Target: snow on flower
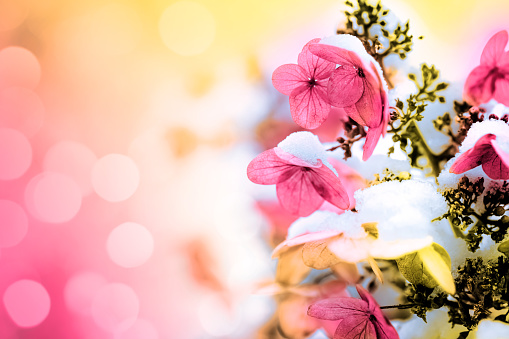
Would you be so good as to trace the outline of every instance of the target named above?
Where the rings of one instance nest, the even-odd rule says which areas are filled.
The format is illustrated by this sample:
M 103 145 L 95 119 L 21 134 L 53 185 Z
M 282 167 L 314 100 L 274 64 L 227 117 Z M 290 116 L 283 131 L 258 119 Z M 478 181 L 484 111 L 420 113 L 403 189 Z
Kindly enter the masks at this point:
M 327 118 L 331 107 L 328 101 L 327 94 L 327 85 L 328 79 L 335 67 L 335 64 L 314 55 L 308 50 L 311 43 L 318 43 L 320 39 L 313 39 L 304 46 L 298 57 L 298 64 L 286 64 L 279 67 L 273 72 L 272 81 L 275 88 L 281 93 L 289 96 L 291 114 L 294 121 L 303 128 L 312 129 L 319 127 Z
M 388 319 L 383 314 L 376 300 L 360 285 L 356 285 L 357 290 L 362 300 L 354 298 L 331 298 L 318 301 L 309 306 L 308 314 L 313 317 L 326 320 L 342 320 L 339 324 L 334 335 L 333 339 L 370 339 L 374 338 L 381 339 L 399 339 L 398 334 Z
M 456 157 L 449 170 L 451 173 L 460 174 L 477 167 L 481 165 L 483 170 L 489 178 L 496 180 L 500 179 L 505 180 L 509 179 L 509 127 L 503 120 L 489 120 L 474 124 L 469 131 L 460 149 L 460 153 Z
M 509 106 L 509 52 L 504 50 L 507 44 L 509 36 L 506 30 L 497 33 L 490 39 L 483 50 L 481 57 L 480 65 L 473 69 L 466 80 L 464 88 L 464 95 L 467 101 L 474 105 L 478 105 L 489 101 L 493 98 L 504 105 Z
M 316 137 L 309 132 L 295 132 L 288 137 L 275 148 L 265 151 L 252 160 L 247 169 L 248 178 L 254 183 L 266 185 L 276 184 L 277 196 L 283 207 L 292 213 L 302 216 L 309 215 L 319 208 L 325 200 L 341 209 L 349 209 L 349 198 L 334 169 L 327 161 L 323 148 Z
M 327 94 L 331 105 L 345 110 L 347 115 L 359 124 L 368 127 L 366 139 L 363 149 L 363 160 L 367 160 L 371 155 L 381 135 L 385 135 L 389 118 L 388 91 L 381 68 L 371 55 L 367 53 L 359 39 L 348 34 L 344 34 L 322 39 L 319 44 L 310 44 L 309 49 L 312 53 L 321 58 L 339 65 L 331 74 L 327 88 Z

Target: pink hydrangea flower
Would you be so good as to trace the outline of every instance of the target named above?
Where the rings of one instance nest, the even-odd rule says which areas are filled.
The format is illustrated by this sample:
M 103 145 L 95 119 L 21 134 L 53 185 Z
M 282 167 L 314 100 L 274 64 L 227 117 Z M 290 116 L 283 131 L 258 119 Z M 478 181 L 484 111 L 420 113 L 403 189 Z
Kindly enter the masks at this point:
M 327 118 L 331 107 L 328 101 L 327 94 L 327 85 L 328 79 L 335 67 L 334 63 L 321 59 L 314 55 L 309 50 L 310 43 L 317 43 L 321 39 L 313 39 L 304 46 L 302 51 L 298 57 L 298 64 L 286 64 L 279 67 L 273 72 L 272 81 L 275 88 L 281 93 L 289 96 L 291 114 L 294 121 L 300 126 L 307 129 L 313 129 L 319 127 Z
M 383 314 L 376 300 L 363 288 L 359 285 L 355 285 L 362 300 L 354 298 L 331 298 L 318 301 L 309 306 L 308 315 L 319 319 L 328 320 L 342 320 L 339 324 L 334 335 L 333 339 L 399 339 L 398 334 L 388 319 Z
M 480 65 L 473 69 L 466 80 L 464 88 L 464 96 L 469 103 L 476 105 L 490 101 L 492 98 L 509 107 L 509 52 L 504 50 L 508 41 L 508 35 L 507 31 L 500 31 L 493 36 L 488 42 L 482 52 Z
M 329 100 L 332 106 L 343 108 L 348 116 L 359 124 L 368 127 L 366 139 L 363 149 L 363 160 L 367 160 L 371 155 L 381 135 L 385 135 L 389 119 L 388 90 L 379 66 L 373 58 L 367 53 L 358 39 L 349 35 L 341 35 L 336 38 L 336 46 L 326 44 L 327 40 L 309 46 L 309 50 L 318 57 L 339 65 L 333 72 L 329 79 L 327 91 Z
M 509 180 L 509 154 L 502 149 L 497 141 L 497 136 L 493 134 L 486 134 L 479 139 L 475 144 L 474 147 L 461 154 L 452 165 L 450 169 L 450 173 L 460 174 L 481 165 L 484 172 L 492 179 L 498 180 L 496 179 Z
M 294 214 L 302 216 L 308 216 L 320 207 L 325 200 L 341 209 L 349 209 L 349 197 L 339 179 L 333 171 L 323 164 L 322 160 L 318 159 L 314 163 L 304 160 L 284 151 L 279 147 L 274 148 L 263 152 L 250 162 L 247 170 L 248 178 L 253 182 L 258 184 L 269 185 L 276 184 L 277 196 L 284 208 Z

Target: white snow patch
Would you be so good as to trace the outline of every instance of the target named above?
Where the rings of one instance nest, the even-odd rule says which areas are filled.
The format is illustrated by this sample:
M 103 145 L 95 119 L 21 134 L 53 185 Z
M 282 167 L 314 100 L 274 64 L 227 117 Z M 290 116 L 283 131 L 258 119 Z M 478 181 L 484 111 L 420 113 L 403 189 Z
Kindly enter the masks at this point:
M 292 133 L 279 143 L 278 147 L 285 152 L 293 155 L 303 160 L 312 164 L 317 164 L 319 158 L 322 162 L 322 163 L 334 172 L 337 177 L 338 173 L 327 160 L 328 155 L 324 147 L 320 142 L 317 136 L 310 132 L 306 131 L 300 131 Z

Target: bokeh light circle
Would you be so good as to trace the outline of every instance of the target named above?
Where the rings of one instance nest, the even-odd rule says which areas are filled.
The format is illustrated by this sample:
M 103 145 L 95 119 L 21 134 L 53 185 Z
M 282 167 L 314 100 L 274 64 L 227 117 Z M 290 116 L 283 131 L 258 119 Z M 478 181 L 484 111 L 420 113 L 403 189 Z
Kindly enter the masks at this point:
M 240 323 L 240 316 L 231 306 L 227 304 L 222 296 L 218 294 L 211 294 L 202 299 L 199 306 L 198 315 L 200 323 L 205 331 L 209 334 L 215 337 L 220 337 L 227 336 L 234 332 L 238 327 Z
M 92 193 L 91 175 L 92 169 L 97 160 L 96 155 L 86 146 L 80 143 L 72 141 L 61 141 L 50 148 L 45 156 L 43 166 L 46 171 L 51 171 L 65 174 L 74 180 L 79 187 L 83 196 L 86 196 Z
M 115 332 L 125 330 L 134 324 L 137 318 L 139 311 L 139 301 L 137 296 L 133 289 L 127 285 L 120 283 L 111 283 L 99 289 L 93 299 L 91 309 L 93 318 L 97 325 L 106 331 Z
M 15 130 L 7 128 L 0 128 L 0 180 L 9 180 L 16 179 L 22 176 L 29 167 L 32 161 L 32 148 L 26 137 L 21 133 Z
M 29 89 L 21 87 L 9 87 L 0 91 L 0 127 L 7 127 L 15 129 L 30 137 L 34 136 L 44 123 L 45 108 L 40 98 L 36 93 Z
M 117 202 L 125 200 L 132 196 L 138 187 L 140 178 L 139 171 L 134 161 L 130 158 L 124 155 L 118 154 L 110 154 L 103 157 L 97 161 L 92 170 L 92 184 L 95 191 L 101 198 L 111 202 Z
M 154 245 L 154 241 L 151 233 L 144 226 L 132 222 L 128 222 L 120 225 L 113 229 L 107 240 L 107 251 L 112 261 L 118 265 L 127 268 L 136 267 L 141 265 L 147 261 L 153 253 Z
M 26 188 L 25 193 L 25 201 L 29 210 L 32 215 L 43 222 L 54 223 L 61 223 L 66 222 L 74 218 L 79 211 L 81 206 L 82 198 L 80 189 L 76 183 L 70 178 L 63 174 L 52 172 L 44 172 L 31 179 Z
M 34 89 L 38 84 L 40 80 L 41 72 L 40 64 L 34 54 L 28 50 L 24 48 L 16 46 L 12 46 L 4 48 L 0 52 L 0 88 L 12 87 L 16 86 L 23 87 L 30 89 Z
M 7 200 L 0 200 L 0 247 L 11 247 L 17 245 L 26 236 L 28 229 L 28 218 L 23 208 L 13 201 Z
M 159 28 L 160 34 L 165 45 L 170 49 L 176 53 L 183 56 L 188 56 L 197 55 L 203 52 L 211 45 L 214 40 L 216 29 L 216 24 L 212 13 L 205 7 L 193 1 L 178 1 L 167 8 L 161 16 L 159 23 Z
M 137 319 L 135 323 L 129 328 L 123 331 L 116 333 L 114 339 L 158 339 L 159 335 L 155 327 L 149 322 L 143 319 Z
M 96 292 L 102 287 L 107 284 L 106 280 L 98 273 L 85 271 L 76 274 L 69 279 L 66 284 L 64 290 L 64 298 L 68 308 L 77 313 L 85 315 L 90 315 L 92 302 Z
M 23 279 L 11 284 L 6 290 L 3 296 L 3 302 L 8 314 L 15 324 L 20 327 L 35 327 L 45 320 L 49 313 L 51 304 L 50 297 L 45 288 L 39 283 L 33 280 Z

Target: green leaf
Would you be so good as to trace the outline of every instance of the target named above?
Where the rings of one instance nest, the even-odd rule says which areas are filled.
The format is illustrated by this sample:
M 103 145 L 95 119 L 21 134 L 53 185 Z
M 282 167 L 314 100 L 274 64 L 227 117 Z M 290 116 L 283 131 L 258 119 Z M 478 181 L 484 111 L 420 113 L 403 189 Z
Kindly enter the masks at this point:
M 432 273 L 438 269 L 442 270 L 445 266 L 449 275 L 450 275 L 451 260 L 446 250 L 438 244 L 434 243 L 432 245 L 423 249 L 407 255 L 396 260 L 399 270 L 404 277 L 413 284 L 425 286 L 429 288 L 433 288 L 440 284 L 439 283 L 435 276 L 440 274 Z M 444 289 L 448 292 L 451 290 L 450 288 Z M 432 267 L 431 271 L 427 268 L 431 266 Z M 433 263 L 437 262 L 436 265 Z

